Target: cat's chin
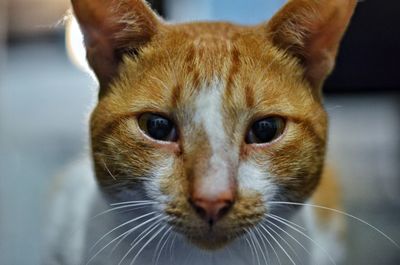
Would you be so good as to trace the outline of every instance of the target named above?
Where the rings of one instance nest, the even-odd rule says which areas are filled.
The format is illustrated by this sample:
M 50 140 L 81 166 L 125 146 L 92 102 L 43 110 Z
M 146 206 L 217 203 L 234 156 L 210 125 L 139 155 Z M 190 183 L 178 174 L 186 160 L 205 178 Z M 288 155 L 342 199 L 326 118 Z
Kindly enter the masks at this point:
M 219 238 L 215 237 L 215 238 L 206 237 L 204 238 L 190 238 L 189 241 L 194 245 L 199 248 L 203 250 L 210 251 L 217 251 L 224 248 L 225 247 L 230 244 L 236 239 L 234 238 L 223 237 Z
M 237 233 L 230 233 L 229 231 L 221 232 L 223 231 L 215 232 L 210 231 L 201 235 L 197 234 L 196 236 L 192 236 L 186 235 L 185 236 L 190 243 L 199 248 L 203 250 L 210 251 L 217 251 L 221 249 L 222 249 L 235 241 L 240 235 Z

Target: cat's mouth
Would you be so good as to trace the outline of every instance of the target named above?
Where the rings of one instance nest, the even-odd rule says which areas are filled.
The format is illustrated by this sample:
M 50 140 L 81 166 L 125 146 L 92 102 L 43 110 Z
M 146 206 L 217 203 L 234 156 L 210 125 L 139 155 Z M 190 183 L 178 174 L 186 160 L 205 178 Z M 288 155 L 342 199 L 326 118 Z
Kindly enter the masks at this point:
M 225 247 L 231 243 L 241 235 L 245 232 L 241 230 L 233 231 L 229 231 L 225 229 L 217 229 L 201 230 L 189 232 L 190 231 L 181 231 L 181 229 L 177 229 L 177 231 L 185 236 L 189 242 L 202 249 L 212 251 L 218 250 Z
M 233 241 L 233 239 L 229 238 L 217 238 L 213 237 L 211 238 L 201 238 L 191 239 L 191 243 L 192 243 L 202 249 L 212 251 L 216 250 L 221 249 Z
M 181 222 L 179 225 L 175 224 L 172 224 L 174 231 L 182 235 L 192 244 L 202 249 L 210 251 L 215 251 L 223 248 L 232 243 L 237 239 L 246 233 L 244 229 L 250 229 L 254 225 L 249 224 L 244 226 L 237 226 L 230 224 L 222 223 L 210 226 L 203 224 L 196 223 L 197 225 L 184 226 Z
M 218 218 L 211 219 L 197 211 L 190 204 L 182 203 L 171 204 L 163 211 L 169 216 L 168 223 L 172 226 L 173 230 L 181 235 L 194 245 L 202 249 L 211 251 L 220 249 L 225 247 L 251 230 L 264 218 L 266 210 L 265 204 L 257 197 L 252 200 L 248 197 L 246 201 L 239 201 L 223 215 Z

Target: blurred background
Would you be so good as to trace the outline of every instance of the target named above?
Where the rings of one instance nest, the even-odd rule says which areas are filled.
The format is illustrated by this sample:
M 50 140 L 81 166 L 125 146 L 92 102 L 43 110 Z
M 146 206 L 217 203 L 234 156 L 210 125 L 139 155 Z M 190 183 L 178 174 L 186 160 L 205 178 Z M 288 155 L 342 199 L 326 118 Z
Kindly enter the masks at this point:
M 71 22 L 66 35 L 63 19 L 69 7 L 69 0 L 0 0 L 0 265 L 39 265 L 40 261 L 41 224 L 46 224 L 44 213 L 46 193 L 56 173 L 86 150 L 88 114 L 96 99 L 96 83 L 85 70 L 79 36 Z M 400 40 L 400 2 L 395 0 L 365 0 L 359 4 L 352 24 L 342 46 L 336 70 L 326 85 L 326 105 L 331 118 L 331 133 L 329 156 L 340 173 L 345 195 L 346 211 L 363 219 L 378 227 L 395 240 L 400 243 L 400 92 L 399 56 Z M 226 20 L 248 24 L 258 23 L 269 18 L 285 1 L 281 0 L 160 0 L 150 2 L 159 13 L 170 20 L 178 22 L 193 20 Z M 381 236 L 365 225 L 349 220 L 348 240 L 349 257 L 346 264 L 356 265 L 363 264 L 400 265 L 400 251 Z

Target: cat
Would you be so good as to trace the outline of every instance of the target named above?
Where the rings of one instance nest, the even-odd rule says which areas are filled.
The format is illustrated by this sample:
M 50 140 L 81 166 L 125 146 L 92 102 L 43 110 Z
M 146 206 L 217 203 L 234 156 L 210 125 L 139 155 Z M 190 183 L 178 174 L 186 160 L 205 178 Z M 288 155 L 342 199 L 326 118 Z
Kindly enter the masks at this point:
M 340 207 L 339 189 L 333 174 L 325 164 L 328 123 L 321 92 L 324 81 L 333 69 L 340 42 L 350 21 L 356 5 L 356 0 L 291 0 L 269 21 L 253 26 L 244 26 L 223 22 L 198 22 L 183 24 L 167 24 L 143 0 L 72 0 L 73 10 L 84 36 L 88 61 L 99 82 L 99 100 L 90 118 L 91 156 L 75 164 L 58 182 L 48 234 L 45 263 L 73 265 L 84 264 L 276 264 L 296 264 L 296 258 L 288 247 L 298 245 L 304 248 L 298 258 L 306 260 L 306 264 L 325 264 L 340 263 L 345 257 L 345 248 L 341 240 L 345 231 L 345 224 L 339 215 L 298 206 L 307 201 L 336 209 Z M 290 218 L 296 213 L 302 213 L 311 232 L 308 237 Z M 295 232 L 310 240 L 310 252 L 294 237 Z M 282 236 L 289 236 L 290 244 Z

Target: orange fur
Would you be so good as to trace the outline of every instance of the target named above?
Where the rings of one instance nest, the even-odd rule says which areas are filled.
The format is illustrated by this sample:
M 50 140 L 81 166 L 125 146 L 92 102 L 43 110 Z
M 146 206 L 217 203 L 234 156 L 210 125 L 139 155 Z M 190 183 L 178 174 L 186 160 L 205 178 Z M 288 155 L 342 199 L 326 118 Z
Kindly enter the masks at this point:
M 239 163 L 251 162 L 268 171 L 286 199 L 293 201 L 303 201 L 310 197 L 319 182 L 324 163 L 327 128 L 327 117 L 319 95 L 322 83 L 332 69 L 338 46 L 354 7 L 355 1 L 316 1 L 292 0 L 268 23 L 256 26 L 240 26 L 228 23 L 193 23 L 177 25 L 166 25 L 139 0 L 110 1 L 74 0 L 74 8 L 83 30 L 88 48 L 88 59 L 100 80 L 100 100 L 91 117 L 91 137 L 96 176 L 102 188 L 106 189 L 120 181 L 139 182 L 145 177 L 149 178 L 167 161 L 171 161 L 168 168 L 162 170 L 160 192 L 171 197 L 164 211 L 172 218 L 170 223 L 201 247 L 210 248 L 220 247 L 233 239 L 245 227 L 251 227 L 258 223 L 269 210 L 259 193 L 237 187 L 233 188 L 235 203 L 229 213 L 215 225 L 214 241 L 202 236 L 209 226 L 199 218 L 186 199 L 198 185 L 196 181 L 208 174 L 212 145 L 203 128 L 194 124 L 196 110 L 194 106 L 199 95 L 219 84 L 223 87 L 222 106 L 223 127 L 231 149 L 228 154 L 237 155 L 237 159 L 229 160 L 229 174 L 232 179 L 237 179 Z M 146 112 L 162 114 L 172 119 L 179 129 L 179 141 L 175 143 L 162 143 L 153 141 L 144 135 L 138 126 L 137 117 Z M 268 116 L 284 117 L 286 124 L 285 132 L 278 140 L 266 145 L 249 145 L 244 142 L 244 136 L 252 122 Z M 316 196 L 320 199 L 325 194 L 321 191 Z M 110 170 L 117 180 L 110 177 Z
M 312 197 L 312 202 L 318 205 L 334 209 L 341 210 L 342 206 L 341 197 L 341 188 L 335 173 L 333 169 L 326 167 L 321 178 L 320 184 L 314 193 Z M 328 220 L 338 215 L 333 212 L 324 210 L 314 210 L 318 216 L 318 220 L 321 222 L 328 222 Z

